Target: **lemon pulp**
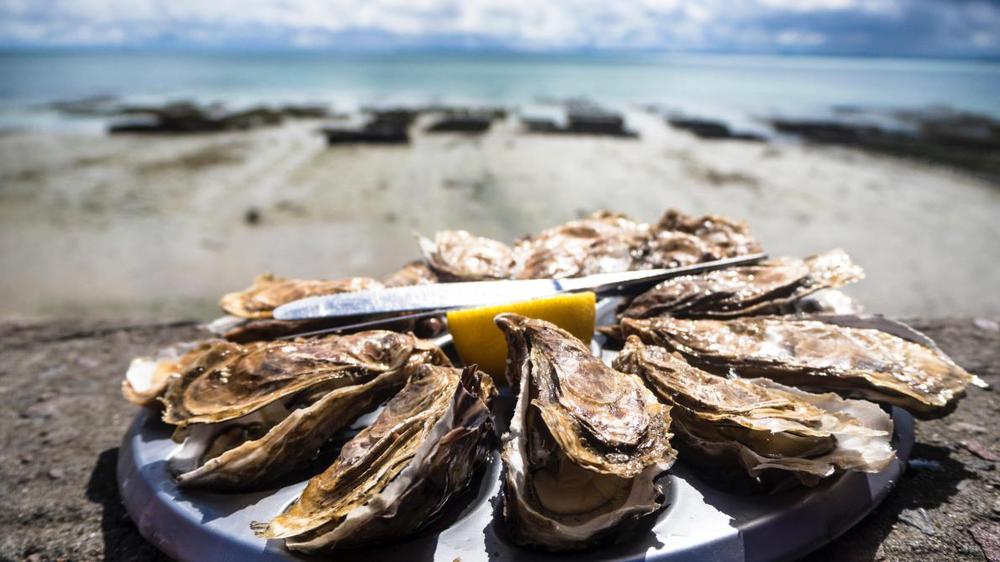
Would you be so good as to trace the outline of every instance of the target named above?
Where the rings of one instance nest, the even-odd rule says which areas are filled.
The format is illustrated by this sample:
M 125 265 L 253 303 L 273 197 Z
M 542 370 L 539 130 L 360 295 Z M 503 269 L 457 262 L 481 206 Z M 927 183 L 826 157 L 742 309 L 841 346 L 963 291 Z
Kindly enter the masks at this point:
M 595 325 L 595 306 L 596 298 L 594 292 L 581 292 L 507 304 L 452 311 L 447 313 L 448 325 L 457 351 L 465 364 L 478 364 L 481 369 L 491 375 L 500 384 L 507 384 L 504 376 L 507 351 L 506 341 L 502 333 L 492 320 L 500 313 L 514 313 L 533 318 L 549 321 L 566 330 L 582 341 L 589 343 L 593 334 Z

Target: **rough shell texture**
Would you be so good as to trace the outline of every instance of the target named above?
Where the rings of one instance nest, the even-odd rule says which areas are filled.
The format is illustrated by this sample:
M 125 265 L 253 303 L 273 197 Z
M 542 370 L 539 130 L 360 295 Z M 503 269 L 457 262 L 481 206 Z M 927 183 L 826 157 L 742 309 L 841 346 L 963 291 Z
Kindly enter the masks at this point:
M 649 226 L 637 222 L 624 215 L 600 210 L 587 218 L 572 221 L 518 241 L 514 248 L 514 277 L 523 279 L 536 278 L 562 278 L 633 269 L 634 263 L 649 235 Z
M 487 458 L 495 440 L 490 405 L 496 391 L 489 377 L 471 367 L 464 370 L 435 366 L 423 366 L 386 406 L 374 423 L 345 445 L 333 465 L 310 481 L 300 497 L 281 514 L 269 523 L 253 525 L 258 535 L 268 538 L 283 538 L 290 549 L 313 553 L 377 542 L 391 541 L 411 535 L 432 521 L 451 498 L 466 488 L 477 470 Z
M 771 259 L 756 265 L 737 267 L 670 279 L 637 297 L 622 313 L 623 317 L 644 318 L 666 314 L 677 317 L 716 318 L 788 312 L 791 303 L 820 290 L 839 287 L 863 278 L 863 273 L 842 250 L 834 250 L 803 260 L 786 257 Z
M 514 262 L 511 248 L 500 242 L 475 235 L 463 230 L 437 232 L 433 241 L 423 237 L 419 238 L 420 247 L 428 265 L 435 274 L 444 281 L 471 281 L 505 279 L 510 277 Z
M 448 359 L 436 346 L 408 335 L 385 331 L 371 331 L 345 336 L 330 336 L 323 339 L 260 343 L 246 346 L 216 340 L 207 342 L 175 362 L 175 372 L 162 399 L 167 406 L 163 420 L 179 426 L 174 438 L 184 442 L 169 462 L 181 485 L 233 490 L 255 488 L 272 482 L 308 463 L 321 447 L 336 432 L 398 391 L 416 368 L 425 363 L 449 365 Z
M 870 402 L 844 399 L 834 394 L 812 394 L 764 379 L 730 379 L 710 374 L 686 363 L 680 356 L 660 347 L 644 345 L 633 335 L 613 364 L 616 369 L 640 376 L 664 403 L 671 405 L 677 435 L 689 447 L 700 451 L 713 459 L 738 463 L 754 478 L 767 469 L 783 471 L 796 477 L 804 484 L 811 485 L 839 470 L 878 472 L 890 462 L 894 455 L 891 445 L 892 425 L 890 416 Z
M 269 420 L 259 411 L 231 421 L 214 424 L 200 424 L 192 428 L 180 451 L 171 458 L 170 464 L 180 486 L 209 488 L 217 490 L 240 490 L 260 487 L 281 479 L 284 475 L 307 464 L 333 435 L 363 414 L 373 410 L 401 388 L 414 369 L 410 367 L 384 372 L 368 382 L 338 388 L 325 394 L 314 402 L 290 412 L 283 411 L 273 420 Z M 216 440 L 226 438 L 230 431 L 238 435 L 228 443 L 232 448 L 224 449 Z M 223 451 L 215 456 L 206 455 L 212 448 Z M 259 437 L 247 438 L 255 431 L 263 434 Z
M 218 340 L 209 340 L 183 358 L 185 367 L 180 375 L 171 380 L 162 399 L 166 407 L 163 418 L 167 423 L 182 425 L 225 421 L 243 416 L 276 401 L 307 390 L 311 392 L 328 391 L 343 386 L 365 382 L 384 372 L 403 368 L 409 361 L 426 362 L 448 363 L 438 348 L 411 335 L 381 330 L 374 330 L 349 335 L 287 341 L 261 342 L 244 345 Z
M 625 215 L 606 211 L 599 211 L 585 218 L 569 222 L 522 239 L 515 244 L 513 277 L 518 278 L 559 278 L 638 269 L 675 267 L 761 251 L 760 246 L 752 237 L 744 223 L 716 216 L 691 217 L 669 209 L 657 225 L 638 222 Z
M 547 322 L 504 313 L 495 320 L 508 338 L 508 379 L 520 389 L 509 433 L 504 438 L 504 515 L 515 541 L 552 550 L 580 549 L 601 541 L 622 539 L 622 528 L 661 508 L 666 500 L 658 477 L 672 465 L 676 454 L 670 445 L 670 408 L 659 403 L 638 377 L 614 371 L 592 355 L 586 345 L 568 333 Z
M 242 291 L 226 294 L 220 300 L 220 307 L 229 314 L 244 318 L 271 318 L 274 309 L 283 304 L 306 297 L 377 289 L 382 287 L 381 283 L 373 279 L 363 278 L 354 278 L 339 280 L 313 280 L 291 279 L 265 274 L 257 277 L 251 287 Z
M 720 374 L 734 372 L 743 377 L 763 376 L 793 386 L 832 391 L 898 405 L 923 418 L 940 417 L 952 410 L 974 377 L 957 365 L 928 339 L 903 325 L 883 319 L 818 315 L 814 316 L 764 316 L 722 320 L 686 320 L 665 316 L 647 319 L 623 319 L 622 326 L 625 336 L 637 335 L 647 344 L 660 345 L 680 352 L 692 364 Z

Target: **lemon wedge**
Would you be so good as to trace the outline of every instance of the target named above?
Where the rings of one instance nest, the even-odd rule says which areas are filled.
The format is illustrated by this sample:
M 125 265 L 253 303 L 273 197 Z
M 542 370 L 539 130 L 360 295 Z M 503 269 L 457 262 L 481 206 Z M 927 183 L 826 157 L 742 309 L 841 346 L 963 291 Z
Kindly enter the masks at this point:
M 549 321 L 566 330 L 582 341 L 589 343 L 595 329 L 595 306 L 596 298 L 594 292 L 582 292 L 507 304 L 452 311 L 447 313 L 448 326 L 458 353 L 465 364 L 478 364 L 481 369 L 494 377 L 498 384 L 507 384 L 504 376 L 507 351 L 506 340 L 492 319 L 502 313 L 514 313 L 533 318 Z

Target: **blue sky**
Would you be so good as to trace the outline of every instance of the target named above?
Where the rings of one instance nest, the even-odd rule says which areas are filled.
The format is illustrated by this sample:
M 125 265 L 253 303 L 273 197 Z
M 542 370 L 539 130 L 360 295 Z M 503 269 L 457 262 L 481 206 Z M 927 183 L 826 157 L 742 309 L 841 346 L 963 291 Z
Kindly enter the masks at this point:
M 483 0 L 0 0 L 0 47 L 107 47 L 187 49 L 279 49 L 350 50 L 439 49 L 551 51 L 644 50 L 801 53 L 1000 58 L 1000 0 L 573 0 L 569 1 Z

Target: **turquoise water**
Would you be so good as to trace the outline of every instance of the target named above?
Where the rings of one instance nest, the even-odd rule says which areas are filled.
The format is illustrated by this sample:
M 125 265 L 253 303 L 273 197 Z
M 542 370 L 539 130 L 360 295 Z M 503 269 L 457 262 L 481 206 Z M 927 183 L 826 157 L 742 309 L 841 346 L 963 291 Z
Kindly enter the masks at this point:
M 877 108 L 919 108 L 940 105 L 1000 115 L 1000 62 L 665 54 L 568 56 L 443 54 L 355 55 L 312 53 L 150 53 L 51 52 L 0 54 L 0 118 L 3 122 L 42 126 L 57 125 L 65 120 L 38 107 L 45 102 L 108 94 L 139 103 L 175 99 L 222 101 L 235 106 L 264 102 L 324 102 L 344 111 L 366 104 L 445 102 L 519 104 L 545 97 L 558 98 L 583 96 L 611 104 L 653 103 L 669 109 L 738 119 L 759 115 L 818 114 L 843 105 Z

